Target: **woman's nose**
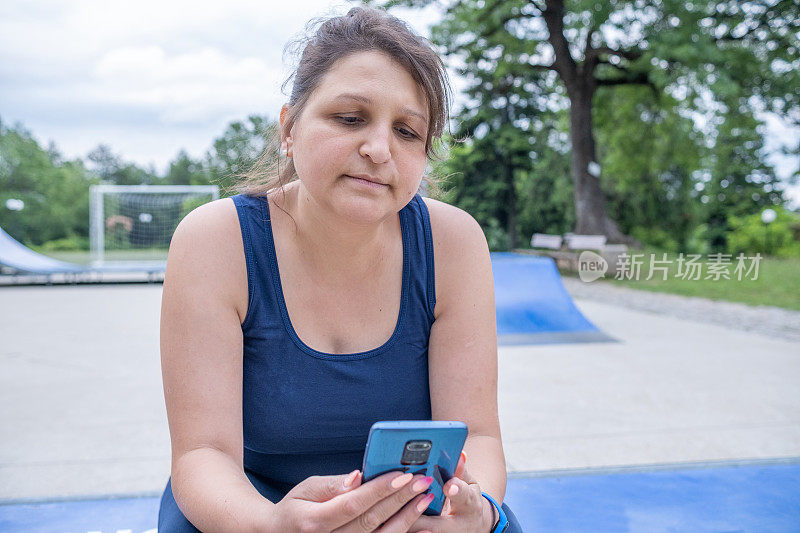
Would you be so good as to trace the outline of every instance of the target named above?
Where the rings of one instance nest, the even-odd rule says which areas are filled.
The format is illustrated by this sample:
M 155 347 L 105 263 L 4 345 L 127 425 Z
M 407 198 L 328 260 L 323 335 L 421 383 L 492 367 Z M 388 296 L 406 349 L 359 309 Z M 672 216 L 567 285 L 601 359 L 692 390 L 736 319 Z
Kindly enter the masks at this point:
M 360 154 L 365 157 L 369 157 L 376 164 L 387 162 L 391 156 L 391 128 L 381 127 L 375 127 L 366 130 L 366 135 L 359 150 Z

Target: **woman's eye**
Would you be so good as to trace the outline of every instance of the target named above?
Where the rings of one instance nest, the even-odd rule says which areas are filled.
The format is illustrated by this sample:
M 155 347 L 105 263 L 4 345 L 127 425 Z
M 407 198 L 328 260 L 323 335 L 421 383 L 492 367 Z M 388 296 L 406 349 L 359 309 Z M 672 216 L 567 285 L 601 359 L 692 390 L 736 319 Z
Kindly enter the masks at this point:
M 403 135 L 409 138 L 417 138 L 417 135 L 413 132 L 405 128 L 398 128 L 398 131 L 400 131 L 402 135 Z
M 338 117 L 343 123 L 348 124 L 355 124 L 360 120 L 359 117 L 351 116 L 342 116 Z
M 336 116 L 337 120 L 346 125 L 357 125 L 361 122 L 361 118 L 357 116 Z M 414 132 L 404 127 L 398 127 L 397 130 L 402 136 L 410 140 L 420 138 Z

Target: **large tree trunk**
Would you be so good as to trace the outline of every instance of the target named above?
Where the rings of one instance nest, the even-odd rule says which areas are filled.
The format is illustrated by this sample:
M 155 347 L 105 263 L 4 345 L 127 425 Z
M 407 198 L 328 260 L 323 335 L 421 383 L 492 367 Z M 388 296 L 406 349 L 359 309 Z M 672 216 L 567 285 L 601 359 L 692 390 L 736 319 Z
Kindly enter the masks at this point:
M 606 197 L 600 186 L 599 171 L 594 176 L 590 171 L 590 163 L 596 162 L 596 153 L 592 119 L 591 106 L 594 89 L 582 80 L 578 80 L 579 85 L 568 92 L 571 100 L 570 115 L 570 128 L 572 149 L 571 156 L 571 169 L 574 185 L 574 198 L 577 218 L 575 234 L 605 234 L 610 242 L 630 243 L 631 239 L 622 233 L 616 223 L 607 215 L 606 204 Z
M 589 164 L 595 161 L 596 156 L 591 113 L 593 95 L 597 85 L 594 76 L 595 61 L 585 62 L 581 65 L 577 64 L 570 51 L 569 44 L 564 34 L 564 19 L 565 8 L 563 0 L 545 0 L 546 8 L 542 13 L 549 33 L 548 39 L 553 47 L 555 56 L 553 65 L 566 87 L 570 103 L 570 110 L 572 151 L 571 166 L 574 184 L 574 193 L 577 223 L 575 232 L 579 234 L 605 234 L 610 242 L 636 244 L 635 240 L 623 234 L 615 222 L 608 217 L 606 209 L 606 198 L 599 184 L 599 171 L 595 177 L 589 171 Z M 586 47 L 587 53 L 591 48 L 591 32 L 587 37 Z

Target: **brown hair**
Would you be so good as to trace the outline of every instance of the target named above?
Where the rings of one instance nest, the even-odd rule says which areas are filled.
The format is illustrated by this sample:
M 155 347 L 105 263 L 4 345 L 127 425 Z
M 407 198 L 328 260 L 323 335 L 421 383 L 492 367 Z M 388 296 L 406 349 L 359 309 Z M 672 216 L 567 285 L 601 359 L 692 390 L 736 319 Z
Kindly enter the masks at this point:
M 444 158 L 439 152 L 442 136 L 448 124 L 451 92 L 444 64 L 428 40 L 415 33 L 406 23 L 382 10 L 364 6 L 351 8 L 346 15 L 312 20 L 307 26 L 307 32 L 320 22 L 320 26 L 312 35 L 288 44 L 284 52 L 293 46 L 302 50 L 298 66 L 283 84 L 282 91 L 293 78 L 294 82 L 285 119 L 287 131 L 299 117 L 311 95 L 337 60 L 356 52 L 376 50 L 385 53 L 405 68 L 422 89 L 428 102 L 429 121 L 425 149 L 429 160 Z M 240 174 L 235 189 L 246 194 L 261 196 L 297 178 L 292 159 L 278 157 L 281 138 L 280 126 L 276 125 L 268 134 L 265 149 L 249 170 Z M 428 186 L 437 189 L 435 180 L 429 175 L 422 177 Z

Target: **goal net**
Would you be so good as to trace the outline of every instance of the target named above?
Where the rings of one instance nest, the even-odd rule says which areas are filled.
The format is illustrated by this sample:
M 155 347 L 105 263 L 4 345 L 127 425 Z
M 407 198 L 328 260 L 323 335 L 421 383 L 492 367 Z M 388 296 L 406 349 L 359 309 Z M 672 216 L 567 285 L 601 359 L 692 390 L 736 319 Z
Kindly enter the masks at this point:
M 219 188 L 215 186 L 165 186 L 143 185 L 128 186 L 114 185 L 95 185 L 90 188 L 90 243 L 93 265 L 98 266 L 109 263 L 166 261 L 170 240 L 178 224 L 186 214 L 200 205 L 219 198 Z

